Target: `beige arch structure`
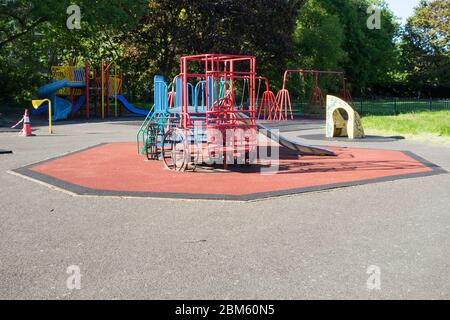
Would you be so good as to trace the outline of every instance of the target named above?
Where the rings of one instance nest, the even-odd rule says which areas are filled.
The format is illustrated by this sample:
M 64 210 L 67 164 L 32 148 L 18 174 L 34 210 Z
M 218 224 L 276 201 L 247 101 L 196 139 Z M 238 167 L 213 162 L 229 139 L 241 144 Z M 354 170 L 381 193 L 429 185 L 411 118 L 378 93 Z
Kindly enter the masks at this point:
M 350 139 L 359 139 L 365 137 L 364 131 L 359 114 L 345 101 L 335 96 L 328 95 L 327 98 L 326 130 L 326 138 L 341 137 L 347 137 Z M 346 121 L 345 115 L 347 115 L 347 119 Z

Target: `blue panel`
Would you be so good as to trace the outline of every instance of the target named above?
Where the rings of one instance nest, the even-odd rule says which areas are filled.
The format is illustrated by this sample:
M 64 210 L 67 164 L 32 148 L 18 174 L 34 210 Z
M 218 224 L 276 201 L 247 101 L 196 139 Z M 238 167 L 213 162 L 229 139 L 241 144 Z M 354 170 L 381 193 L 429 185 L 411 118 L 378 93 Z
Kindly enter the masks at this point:
M 211 109 L 213 104 L 213 97 L 214 83 L 213 78 L 212 76 L 208 76 L 208 80 L 207 78 L 208 84 L 208 101 L 207 105 L 209 109 Z
M 154 78 L 154 97 L 155 113 L 163 113 L 167 112 L 168 108 L 168 89 L 167 84 L 165 81 L 164 77 L 160 75 L 156 75 Z
M 182 81 L 181 77 L 177 76 L 175 79 L 175 89 L 176 93 L 174 107 L 177 107 L 175 108 L 181 107 L 182 103 Z

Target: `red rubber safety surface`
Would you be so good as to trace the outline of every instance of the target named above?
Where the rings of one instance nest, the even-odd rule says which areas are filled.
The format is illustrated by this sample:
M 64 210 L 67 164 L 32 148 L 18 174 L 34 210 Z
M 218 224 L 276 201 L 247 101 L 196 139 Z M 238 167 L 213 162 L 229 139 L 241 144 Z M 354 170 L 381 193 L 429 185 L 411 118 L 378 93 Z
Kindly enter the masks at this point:
M 137 154 L 134 143 L 111 143 L 98 146 L 16 170 L 18 173 L 32 177 L 79 194 L 137 196 L 237 200 L 246 200 L 321 190 L 443 173 L 442 169 L 410 153 L 401 151 L 349 148 L 328 148 L 336 153 L 338 157 L 300 157 L 284 150 L 280 151 L 279 171 L 275 174 L 262 174 L 258 165 L 236 171 L 230 166 L 228 172 L 174 172 L 164 169 L 162 161 L 147 161 L 145 157 Z

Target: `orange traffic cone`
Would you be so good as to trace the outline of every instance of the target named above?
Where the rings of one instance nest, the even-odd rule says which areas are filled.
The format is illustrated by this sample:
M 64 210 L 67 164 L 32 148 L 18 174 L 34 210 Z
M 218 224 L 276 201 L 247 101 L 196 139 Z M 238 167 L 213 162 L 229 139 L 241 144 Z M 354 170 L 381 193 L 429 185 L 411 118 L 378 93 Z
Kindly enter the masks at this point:
M 24 123 L 24 126 L 21 132 L 22 132 L 22 135 L 28 137 L 28 136 L 32 136 L 30 123 Z
M 19 133 L 20 136 L 24 136 L 29 137 L 27 136 L 32 136 L 29 113 L 28 114 L 28 109 L 25 109 L 25 112 L 23 117 L 16 125 L 11 128 L 13 128 L 20 124 L 21 123 L 23 123 L 23 127 L 21 131 Z

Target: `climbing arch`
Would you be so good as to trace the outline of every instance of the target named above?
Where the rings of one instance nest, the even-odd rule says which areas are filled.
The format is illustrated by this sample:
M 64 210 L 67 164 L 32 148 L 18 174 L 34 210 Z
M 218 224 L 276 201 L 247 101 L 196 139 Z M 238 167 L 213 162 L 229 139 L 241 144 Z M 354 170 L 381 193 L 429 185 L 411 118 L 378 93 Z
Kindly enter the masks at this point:
M 364 131 L 359 114 L 345 101 L 335 96 L 328 95 L 327 98 L 326 131 L 326 138 L 341 137 L 347 137 L 350 139 L 355 139 L 364 138 Z

